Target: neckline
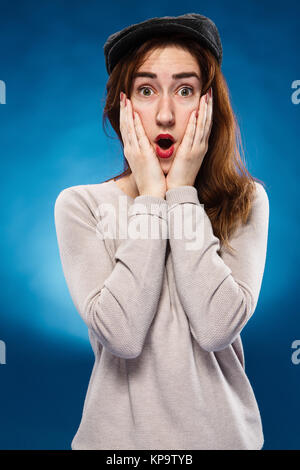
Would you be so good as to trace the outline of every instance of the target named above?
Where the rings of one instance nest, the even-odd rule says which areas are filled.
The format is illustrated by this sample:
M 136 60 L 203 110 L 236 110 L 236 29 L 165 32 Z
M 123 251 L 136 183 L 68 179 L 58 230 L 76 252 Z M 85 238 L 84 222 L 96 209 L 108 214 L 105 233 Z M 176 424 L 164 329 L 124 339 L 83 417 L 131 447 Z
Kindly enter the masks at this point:
M 112 187 L 114 187 L 120 195 L 121 193 L 122 195 L 127 197 L 127 199 L 131 200 L 129 201 L 134 201 L 134 198 L 133 198 L 122 190 L 117 184 L 115 180 L 113 179 L 107 182 L 110 183 L 111 183 Z

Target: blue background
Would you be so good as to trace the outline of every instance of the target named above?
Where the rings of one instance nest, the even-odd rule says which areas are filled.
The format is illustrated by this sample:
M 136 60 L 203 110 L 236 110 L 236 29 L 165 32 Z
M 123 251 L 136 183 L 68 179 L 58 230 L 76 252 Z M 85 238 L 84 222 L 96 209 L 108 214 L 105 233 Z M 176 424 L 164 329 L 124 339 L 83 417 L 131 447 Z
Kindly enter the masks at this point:
M 154 16 L 178 15 L 189 12 L 204 14 L 215 22 L 221 34 L 224 52 L 222 69 L 228 84 L 233 107 L 239 121 L 248 170 L 266 183 L 270 206 L 269 238 L 266 266 L 259 301 L 254 315 L 242 332 L 247 372 L 261 411 L 265 437 L 264 449 L 300 449 L 299 418 L 300 365 L 291 363 L 291 343 L 300 337 L 299 302 L 299 215 L 298 208 L 299 148 L 298 141 L 300 106 L 292 102 L 292 82 L 300 78 L 299 43 L 300 2 L 238 1 L 201 1 L 170 2 L 165 0 L 113 2 L 91 1 L 1 1 L 0 54 L 0 79 L 6 83 L 6 104 L 0 104 L 1 209 L 1 298 L 0 339 L 6 342 L 6 364 L 0 365 L 0 449 L 68 449 L 79 424 L 84 399 L 93 363 L 93 353 L 88 341 L 87 329 L 72 303 L 61 268 L 54 225 L 54 202 L 60 191 L 68 186 L 102 182 L 123 170 L 122 153 L 117 139 L 108 139 L 102 128 L 102 113 L 107 75 L 102 48 L 107 36 L 127 26 Z

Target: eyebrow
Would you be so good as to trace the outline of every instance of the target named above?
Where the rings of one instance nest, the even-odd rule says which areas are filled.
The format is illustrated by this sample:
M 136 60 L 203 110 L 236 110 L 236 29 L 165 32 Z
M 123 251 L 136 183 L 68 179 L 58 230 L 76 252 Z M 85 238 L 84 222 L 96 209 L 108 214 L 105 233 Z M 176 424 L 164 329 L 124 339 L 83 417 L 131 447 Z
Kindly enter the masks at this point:
M 195 77 L 200 81 L 201 81 L 199 75 L 194 72 L 181 72 L 183 73 L 174 74 L 172 75 L 172 79 L 175 80 L 185 78 Z M 154 73 L 146 72 L 136 72 L 133 76 L 133 78 L 141 77 L 145 77 L 153 79 L 156 79 L 157 77 L 158 76 Z

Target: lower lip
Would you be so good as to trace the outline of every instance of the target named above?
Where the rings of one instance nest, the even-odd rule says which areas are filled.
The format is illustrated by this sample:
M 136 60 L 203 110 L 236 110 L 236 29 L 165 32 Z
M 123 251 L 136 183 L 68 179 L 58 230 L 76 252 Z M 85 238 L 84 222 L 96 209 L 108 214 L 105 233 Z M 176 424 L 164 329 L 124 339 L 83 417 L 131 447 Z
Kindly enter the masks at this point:
M 172 156 L 174 149 L 174 145 L 167 149 L 163 149 L 156 145 L 156 154 L 161 158 L 168 158 Z

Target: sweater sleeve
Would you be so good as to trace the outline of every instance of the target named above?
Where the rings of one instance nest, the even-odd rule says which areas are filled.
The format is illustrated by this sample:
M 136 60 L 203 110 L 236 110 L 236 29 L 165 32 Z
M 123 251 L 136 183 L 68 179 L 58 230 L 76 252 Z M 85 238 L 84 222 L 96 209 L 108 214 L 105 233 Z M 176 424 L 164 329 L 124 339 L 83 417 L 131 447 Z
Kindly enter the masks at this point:
M 150 325 L 157 310 L 163 279 L 167 236 L 160 235 L 167 229 L 167 203 L 165 199 L 149 195 L 143 195 L 136 197 L 129 210 L 128 225 L 144 227 L 155 223 L 160 232 L 158 237 L 128 236 L 122 240 L 113 258 L 107 250 L 103 237 L 99 235 L 101 224 L 81 194 L 70 188 L 65 188 L 56 198 L 54 211 L 55 225 L 60 257 L 65 278 L 70 294 L 75 306 L 85 323 L 95 334 L 100 343 L 116 356 L 128 359 L 137 357 L 141 352 Z
M 262 281 L 266 258 L 269 216 L 269 203 L 267 193 L 261 184 L 256 183 L 256 191 L 248 221 L 236 229 L 229 241 L 230 245 L 236 250 L 232 254 L 225 248 L 220 249 L 220 240 L 214 235 L 211 222 L 204 209 L 204 205 L 199 202 L 197 190 L 192 186 L 183 186 L 167 190 L 166 197 L 168 205 L 168 220 L 170 244 L 174 272 L 177 291 L 189 321 L 191 333 L 200 346 L 207 351 L 218 351 L 226 348 L 235 340 L 254 312 L 257 304 Z

